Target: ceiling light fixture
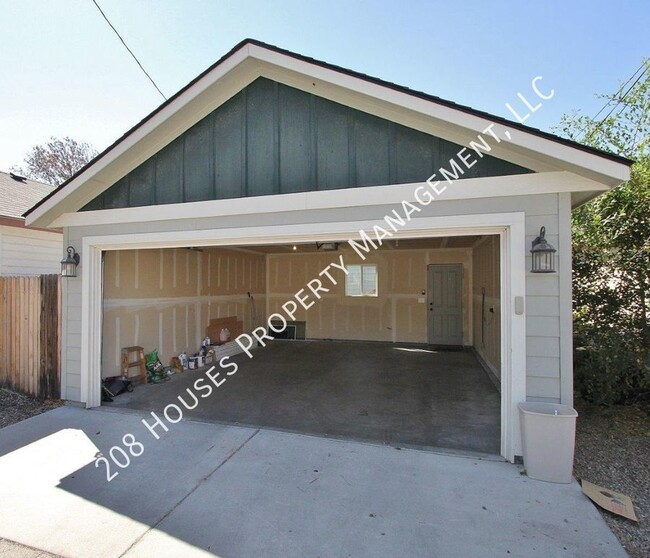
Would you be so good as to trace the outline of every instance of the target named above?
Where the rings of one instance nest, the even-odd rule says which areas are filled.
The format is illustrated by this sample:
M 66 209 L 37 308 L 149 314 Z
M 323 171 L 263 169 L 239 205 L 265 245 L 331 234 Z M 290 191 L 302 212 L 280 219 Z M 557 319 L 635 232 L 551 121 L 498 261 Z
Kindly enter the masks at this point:
M 316 245 L 318 250 L 327 251 L 337 251 L 339 246 L 339 242 L 325 242 L 321 243 L 317 242 Z

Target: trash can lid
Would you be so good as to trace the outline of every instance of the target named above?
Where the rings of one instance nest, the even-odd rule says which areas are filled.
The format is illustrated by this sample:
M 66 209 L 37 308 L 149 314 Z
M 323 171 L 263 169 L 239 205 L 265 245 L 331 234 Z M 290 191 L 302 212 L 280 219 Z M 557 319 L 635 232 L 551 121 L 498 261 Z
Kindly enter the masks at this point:
M 542 402 L 518 402 L 518 407 L 523 413 L 530 414 L 535 414 L 547 416 L 574 417 L 578 416 L 577 411 L 568 405 Z

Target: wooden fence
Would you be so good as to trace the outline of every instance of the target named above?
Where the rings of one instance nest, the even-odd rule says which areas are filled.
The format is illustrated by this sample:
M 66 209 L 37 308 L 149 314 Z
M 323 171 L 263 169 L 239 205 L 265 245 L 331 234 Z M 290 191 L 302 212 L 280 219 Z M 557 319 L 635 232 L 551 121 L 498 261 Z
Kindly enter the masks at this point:
M 36 277 L 0 277 L 0 385 L 24 393 L 43 398 L 60 398 L 60 340 L 61 292 L 59 275 L 44 275 Z

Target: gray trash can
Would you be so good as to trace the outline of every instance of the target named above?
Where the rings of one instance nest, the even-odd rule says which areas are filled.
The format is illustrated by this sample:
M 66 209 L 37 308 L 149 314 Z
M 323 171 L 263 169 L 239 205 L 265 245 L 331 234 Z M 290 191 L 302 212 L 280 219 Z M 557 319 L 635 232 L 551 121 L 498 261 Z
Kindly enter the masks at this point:
M 524 466 L 529 477 L 539 480 L 557 483 L 570 483 L 572 479 L 575 439 L 575 427 L 578 414 L 573 408 L 567 405 L 536 402 L 522 402 L 517 405 L 520 412 L 523 450 Z

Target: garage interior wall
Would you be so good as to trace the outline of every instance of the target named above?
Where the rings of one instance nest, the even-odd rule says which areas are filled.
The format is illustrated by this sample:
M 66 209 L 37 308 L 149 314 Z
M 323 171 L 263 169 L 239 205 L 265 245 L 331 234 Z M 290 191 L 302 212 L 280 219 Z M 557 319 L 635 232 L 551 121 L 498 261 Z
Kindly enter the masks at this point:
M 322 294 L 323 300 L 308 310 L 301 309 L 295 319 L 306 321 L 306 337 L 316 339 L 343 339 L 423 343 L 427 343 L 427 265 L 432 264 L 444 264 L 457 263 L 463 265 L 463 345 L 472 344 L 470 294 L 472 253 L 471 248 L 417 249 L 390 248 L 371 252 L 364 261 L 349 246 L 343 245 L 338 252 L 272 254 L 268 256 L 269 284 L 268 294 L 269 314 L 281 311 L 281 305 L 332 262 L 337 262 L 340 254 L 344 257 L 345 265 L 364 264 L 376 264 L 378 277 L 378 296 L 353 297 L 345 295 L 345 277 L 342 271 L 335 270 L 333 276 L 339 283 L 327 293 Z M 431 242 L 439 245 L 439 238 Z
M 474 246 L 472 257 L 472 284 L 473 330 L 474 348 L 494 379 L 500 382 L 501 378 L 501 315 L 500 292 L 500 242 L 498 236 L 486 236 Z
M 141 345 L 147 353 L 157 347 L 162 363 L 168 365 L 171 358 L 184 350 L 193 355 L 200 346 L 210 319 L 235 315 L 243 322 L 244 330 L 250 330 L 264 320 L 265 256 L 229 249 L 204 248 L 200 251 L 187 249 L 130 250 L 106 252 L 104 263 L 104 307 L 102 361 L 102 377 L 119 375 L 121 347 Z

